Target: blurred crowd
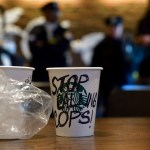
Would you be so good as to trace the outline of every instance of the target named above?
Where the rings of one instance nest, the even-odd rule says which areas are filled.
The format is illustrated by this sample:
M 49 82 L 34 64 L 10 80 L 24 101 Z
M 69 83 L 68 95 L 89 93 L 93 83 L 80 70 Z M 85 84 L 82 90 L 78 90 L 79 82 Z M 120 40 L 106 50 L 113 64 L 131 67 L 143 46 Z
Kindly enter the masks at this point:
M 50 2 L 41 7 L 40 11 L 44 15 L 29 22 L 24 30 L 14 25 L 12 19 L 7 19 L 8 13 L 17 12 L 13 15 L 19 17 L 24 11 L 20 8 L 16 8 L 9 12 L 2 7 L 0 7 L 1 18 L 0 22 L 1 26 L 0 35 L 0 65 L 25 66 L 31 66 L 36 68 L 33 74 L 33 81 L 48 81 L 48 76 L 45 68 L 50 67 L 64 67 L 73 66 L 72 64 L 73 60 L 72 53 L 79 53 L 84 65 L 84 66 L 99 67 L 103 67 L 104 69 L 101 75 L 99 103 L 104 107 L 107 106 L 108 98 L 113 89 L 121 86 L 125 84 L 150 84 L 150 72 L 149 68 L 150 64 L 150 8 L 147 9 L 146 12 L 138 23 L 135 36 L 124 29 L 124 17 L 116 15 L 111 15 L 103 20 L 106 28 L 106 32 L 96 31 L 87 35 L 85 35 L 79 40 L 73 39 L 73 35 L 70 31 L 70 26 L 69 22 L 60 22 L 61 11 L 58 4 L 55 2 Z

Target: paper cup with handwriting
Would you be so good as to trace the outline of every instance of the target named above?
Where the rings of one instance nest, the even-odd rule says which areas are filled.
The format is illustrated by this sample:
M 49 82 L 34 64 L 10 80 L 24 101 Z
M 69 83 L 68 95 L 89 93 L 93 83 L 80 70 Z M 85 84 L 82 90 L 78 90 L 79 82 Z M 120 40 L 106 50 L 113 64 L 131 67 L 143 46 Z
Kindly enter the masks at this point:
M 32 75 L 34 68 L 30 67 L 18 66 L 0 66 L 0 70 L 2 70 L 6 75 L 7 76 L 15 80 L 21 81 L 22 82 L 31 83 L 32 79 Z
M 75 137 L 89 136 L 94 135 L 95 117 L 97 104 L 99 85 L 100 79 L 100 75 L 102 68 L 98 67 L 65 67 L 61 68 L 47 68 L 47 69 L 49 76 L 50 83 L 51 93 L 53 104 L 53 113 L 55 118 L 56 128 L 56 135 L 60 136 Z

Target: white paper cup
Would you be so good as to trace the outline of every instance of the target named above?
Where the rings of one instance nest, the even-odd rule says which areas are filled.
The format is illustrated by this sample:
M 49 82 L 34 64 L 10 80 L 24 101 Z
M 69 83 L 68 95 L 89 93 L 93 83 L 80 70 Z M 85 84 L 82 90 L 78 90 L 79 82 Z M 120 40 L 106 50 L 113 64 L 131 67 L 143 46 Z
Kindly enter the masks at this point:
M 31 83 L 32 79 L 32 75 L 34 68 L 30 67 L 18 66 L 0 66 L 0 70 L 2 70 L 6 75 L 7 76 L 15 80 L 21 81 L 22 82 Z
M 62 68 L 47 68 L 46 70 L 48 71 L 51 91 L 51 93 L 53 104 L 53 113 L 55 118 L 56 128 L 56 135 L 60 136 L 73 137 L 91 136 L 94 135 L 95 120 L 98 95 L 99 85 L 100 79 L 100 75 L 102 68 L 98 67 L 66 67 Z

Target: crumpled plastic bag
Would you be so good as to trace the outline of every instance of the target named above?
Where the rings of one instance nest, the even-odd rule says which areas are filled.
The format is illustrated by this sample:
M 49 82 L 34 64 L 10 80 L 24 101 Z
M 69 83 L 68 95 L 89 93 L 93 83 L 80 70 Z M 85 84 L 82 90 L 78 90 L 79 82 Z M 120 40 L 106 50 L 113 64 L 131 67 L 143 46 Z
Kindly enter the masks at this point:
M 23 82 L 17 81 L 7 77 L 4 73 L 4 72 L 0 70 L 0 139 L 27 139 L 32 137 L 36 134 L 43 128 L 45 127 L 49 120 L 51 112 L 52 112 L 52 101 L 50 95 L 38 88 L 33 86 L 34 85 Z

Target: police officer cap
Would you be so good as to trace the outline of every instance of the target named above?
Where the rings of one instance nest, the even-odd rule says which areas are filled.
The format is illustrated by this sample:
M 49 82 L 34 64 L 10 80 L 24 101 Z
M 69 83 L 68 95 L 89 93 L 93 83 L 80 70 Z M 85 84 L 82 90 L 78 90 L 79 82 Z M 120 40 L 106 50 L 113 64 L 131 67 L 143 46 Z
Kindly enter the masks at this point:
M 105 24 L 109 26 L 116 26 L 123 23 L 123 21 L 122 17 L 118 16 L 112 16 L 105 19 Z
M 57 3 L 55 2 L 50 2 L 46 4 L 40 9 L 43 11 L 48 10 L 55 11 L 59 11 L 59 8 Z

